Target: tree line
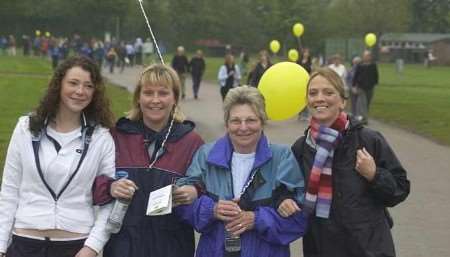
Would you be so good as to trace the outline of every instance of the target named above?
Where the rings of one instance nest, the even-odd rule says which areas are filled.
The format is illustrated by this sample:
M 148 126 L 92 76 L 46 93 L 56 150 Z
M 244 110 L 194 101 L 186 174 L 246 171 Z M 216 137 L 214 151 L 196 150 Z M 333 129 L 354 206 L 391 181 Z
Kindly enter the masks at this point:
M 279 39 L 284 46 L 293 47 L 298 43 L 291 33 L 293 23 L 300 22 L 305 26 L 305 33 L 301 39 L 301 44 L 321 48 L 326 38 L 362 37 L 366 32 L 373 32 L 379 35 L 389 32 L 417 32 L 450 33 L 450 5 L 448 0 L 274 0 L 235 0 L 231 1 L 217 0 L 143 0 L 145 9 L 148 13 L 152 27 L 159 41 L 170 47 L 182 44 L 188 47 L 192 46 L 197 39 L 216 39 L 223 43 L 246 48 L 254 51 L 267 47 L 268 42 L 273 39 Z M 150 36 L 139 8 L 138 0 L 39 0 L 1 0 L 0 5 L 0 34 L 31 35 L 35 30 L 48 31 L 55 35 L 66 36 L 77 33 L 87 37 L 103 37 L 105 30 L 122 39 L 130 39 Z

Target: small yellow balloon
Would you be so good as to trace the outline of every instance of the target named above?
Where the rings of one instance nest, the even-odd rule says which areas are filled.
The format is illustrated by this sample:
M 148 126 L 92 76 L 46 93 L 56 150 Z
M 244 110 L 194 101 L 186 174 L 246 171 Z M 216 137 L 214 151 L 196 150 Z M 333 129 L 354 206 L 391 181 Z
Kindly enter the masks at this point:
M 278 40 L 272 40 L 270 43 L 270 50 L 274 53 L 276 54 L 280 49 L 280 44 Z
M 272 120 L 283 120 L 288 119 L 298 114 L 306 105 L 306 88 L 309 77 L 309 75 L 305 69 L 296 63 L 288 62 L 281 62 L 271 66 L 267 71 L 266 69 L 258 85 L 258 88 L 265 98 L 266 110 L 268 117 Z
M 46 32 L 45 35 L 46 37 L 50 37 L 51 35 L 51 33 L 50 32 Z
M 304 28 L 303 24 L 299 23 L 295 23 L 297 24 L 294 24 L 292 30 L 293 34 L 297 37 L 301 37 L 302 36 L 304 32 Z
M 35 33 L 36 36 L 40 36 L 41 35 L 41 31 L 40 30 L 36 30 Z
M 298 60 L 299 56 L 299 54 L 297 50 L 295 49 L 290 49 L 288 52 L 288 59 L 293 62 L 296 62 Z
M 373 33 L 370 33 L 366 34 L 365 38 L 365 42 L 366 46 L 371 47 L 375 45 L 377 40 L 376 35 Z

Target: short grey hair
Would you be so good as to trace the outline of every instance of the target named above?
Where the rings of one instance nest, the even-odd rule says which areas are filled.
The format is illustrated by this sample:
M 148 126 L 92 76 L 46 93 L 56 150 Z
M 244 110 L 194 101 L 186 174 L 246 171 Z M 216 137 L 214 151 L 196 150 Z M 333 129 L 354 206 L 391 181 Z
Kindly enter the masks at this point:
M 246 104 L 250 106 L 261 121 L 264 126 L 267 120 L 267 115 L 265 109 L 265 101 L 264 97 L 259 90 L 253 87 L 248 86 L 244 85 L 244 86 L 237 87 L 229 90 L 224 100 L 223 107 L 224 115 L 224 119 L 225 123 L 228 123 L 230 116 L 230 112 L 233 107 L 237 105 L 244 105 Z

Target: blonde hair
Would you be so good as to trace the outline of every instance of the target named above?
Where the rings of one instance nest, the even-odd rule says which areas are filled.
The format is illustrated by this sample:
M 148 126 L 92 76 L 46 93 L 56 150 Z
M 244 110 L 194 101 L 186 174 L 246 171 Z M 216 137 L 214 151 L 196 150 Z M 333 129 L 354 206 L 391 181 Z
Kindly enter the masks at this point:
M 244 105 L 246 104 L 250 106 L 261 121 L 264 126 L 267 120 L 267 115 L 265 109 L 265 101 L 264 96 L 260 93 L 258 89 L 246 85 L 238 87 L 229 90 L 224 100 L 223 106 L 224 116 L 224 120 L 227 124 L 230 116 L 230 112 L 233 107 L 237 105 Z
M 345 91 L 344 83 L 337 73 L 331 69 L 327 67 L 323 68 L 317 68 L 311 75 L 308 82 L 307 87 L 307 92 L 309 92 L 310 83 L 315 77 L 320 76 L 324 78 L 329 81 L 332 85 L 338 92 L 342 99 L 346 100 L 347 98 Z
M 142 72 L 137 85 L 134 91 L 132 103 L 132 107 L 127 114 L 127 118 L 131 120 L 136 121 L 143 119 L 143 114 L 141 109 L 139 103 L 140 96 L 143 85 L 149 84 L 152 85 L 159 85 L 171 89 L 174 95 L 175 100 L 175 104 L 173 109 L 171 115 L 175 121 L 179 122 L 183 122 L 185 120 L 185 116 L 181 111 L 178 104 L 179 103 L 180 91 L 181 85 L 180 80 L 176 72 L 169 66 L 161 64 L 153 64 L 144 69 L 144 71 Z

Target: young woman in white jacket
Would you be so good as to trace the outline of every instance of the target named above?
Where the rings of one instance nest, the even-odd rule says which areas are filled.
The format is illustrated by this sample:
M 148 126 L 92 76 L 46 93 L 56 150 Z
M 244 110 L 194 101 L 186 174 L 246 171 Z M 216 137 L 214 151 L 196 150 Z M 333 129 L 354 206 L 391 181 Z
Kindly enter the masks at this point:
M 35 110 L 27 116 L 20 117 L 10 141 L 4 166 L 0 197 L 0 256 L 17 257 L 57 257 L 72 256 L 83 257 L 96 256 L 108 239 L 106 228 L 106 220 L 111 208 L 110 204 L 100 207 L 98 213 L 94 211 L 91 189 L 96 176 L 103 174 L 113 177 L 115 170 L 115 152 L 113 140 L 107 129 L 113 125 L 113 116 L 110 110 L 99 68 L 87 57 L 72 57 L 57 67 L 46 92 Z

